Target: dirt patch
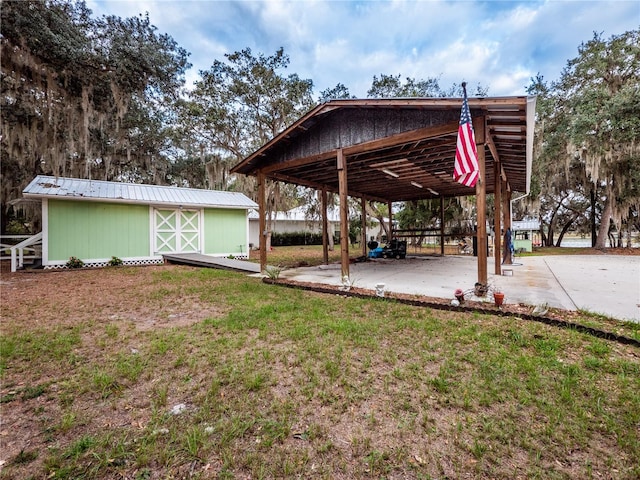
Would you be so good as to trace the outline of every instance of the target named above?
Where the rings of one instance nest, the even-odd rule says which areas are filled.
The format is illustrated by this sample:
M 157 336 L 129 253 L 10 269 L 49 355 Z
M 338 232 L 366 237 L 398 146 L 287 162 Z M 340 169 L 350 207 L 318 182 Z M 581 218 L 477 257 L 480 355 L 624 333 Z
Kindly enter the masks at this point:
M 232 471 L 235 478 L 258 478 L 265 461 L 270 469 L 264 478 L 426 478 L 526 478 L 521 466 L 530 462 L 530 451 L 517 445 L 494 456 L 480 444 L 474 448 L 475 432 L 491 425 L 479 419 L 500 419 L 500 409 L 513 408 L 513 417 L 530 414 L 530 423 L 545 425 L 539 414 L 506 402 L 487 409 L 470 394 L 470 406 L 446 391 L 455 377 L 477 377 L 478 373 L 462 361 L 448 361 L 449 350 L 437 335 L 425 338 L 424 348 L 414 348 L 413 330 L 399 330 L 379 335 L 379 353 L 372 356 L 365 341 L 339 351 L 324 343 L 325 352 L 337 354 L 316 359 L 311 353 L 339 324 L 321 317 L 319 329 L 306 331 L 311 315 L 288 331 L 288 324 L 298 317 L 297 304 L 281 300 L 297 296 L 285 288 L 262 288 L 259 296 L 250 296 L 262 284 L 234 276 L 234 292 L 214 292 L 231 277 L 208 275 L 204 281 L 189 282 L 201 269 L 171 265 L 146 267 L 2 274 L 0 330 L 4 339 L 20 337 L 10 362 L 3 366 L 0 460 L 13 464 L 0 470 L 0 478 L 26 478 L 34 471 L 43 479 L 57 471 L 62 478 L 62 465 L 49 464 L 52 453 L 86 466 L 87 472 L 104 462 L 93 478 L 216 478 Z M 608 471 L 603 459 L 629 467 L 613 437 L 607 431 L 597 446 L 605 452 L 594 458 L 592 447 L 576 448 L 570 458 L 560 446 L 556 452 L 565 464 L 548 467 L 577 478 L 587 471 L 580 464 L 591 461 L 600 473 Z M 449 311 L 437 313 L 439 329 L 456 328 L 465 321 L 449 300 L 388 293 L 386 297 Z M 306 302 L 320 312 L 332 296 L 352 294 L 375 298 L 375 292 L 357 288 L 345 293 L 326 285 L 292 285 L 327 289 L 326 293 L 304 294 Z M 345 324 L 357 332 L 369 327 L 361 318 L 375 318 L 386 306 L 373 302 L 341 301 L 337 304 L 360 303 L 357 315 L 347 317 Z M 527 315 L 531 307 L 520 305 L 493 306 L 469 301 L 465 309 L 508 315 Z M 83 458 L 83 445 L 107 432 L 115 444 L 99 450 L 110 455 Z M 472 321 L 479 331 L 503 325 L 510 319 L 481 314 Z M 212 426 L 234 439 L 223 449 L 215 445 L 225 439 L 196 436 Z M 255 302 L 247 317 L 232 317 L 222 329 L 215 321 L 241 309 L 242 302 Z M 616 344 L 610 353 L 636 365 L 635 350 Z M 132 456 L 157 441 L 161 446 L 127 464 L 119 450 Z M 167 411 L 185 402 L 186 416 L 172 422 Z M 454 350 L 476 350 L 467 336 L 460 336 Z M 565 354 L 566 361 L 581 363 L 584 348 Z M 304 463 L 307 475 L 277 469 L 286 464 L 291 470 Z M 282 314 L 284 335 L 269 328 Z M 402 314 L 422 321 L 425 312 L 411 309 Z M 415 388 L 407 389 L 403 378 L 416 374 Z M 490 376 L 492 365 L 488 361 L 482 373 Z M 546 335 L 550 329 L 543 324 L 536 331 Z M 72 471 L 67 477 L 82 478 L 85 474 Z M 206 445 L 190 453 L 193 442 Z M 566 320 L 569 312 L 552 312 Z M 501 442 L 485 439 L 493 449 Z M 419 363 L 421 354 L 434 356 Z M 461 421 L 470 423 L 460 434 Z M 159 458 L 170 450 L 175 457 Z M 222 404 L 216 415 L 208 414 Z M 147 468 L 137 470 L 136 461 Z M 308 346 L 297 338 L 308 338 Z

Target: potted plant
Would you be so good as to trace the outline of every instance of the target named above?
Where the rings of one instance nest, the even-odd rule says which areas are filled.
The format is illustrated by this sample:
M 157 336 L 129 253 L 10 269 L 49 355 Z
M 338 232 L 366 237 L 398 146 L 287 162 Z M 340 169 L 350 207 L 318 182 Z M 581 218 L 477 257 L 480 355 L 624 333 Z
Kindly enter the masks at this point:
M 504 294 L 505 293 L 498 290 L 493 292 L 493 296 L 495 305 L 499 307 L 503 304 L 504 300 Z
M 465 299 L 464 297 L 464 293 L 462 289 L 459 288 L 455 290 L 454 295 L 455 297 L 459 302 L 461 304 L 463 303 Z
M 489 286 L 487 284 L 483 284 L 479 282 L 476 282 L 474 288 L 474 292 L 475 296 L 480 297 L 485 297 L 489 290 Z

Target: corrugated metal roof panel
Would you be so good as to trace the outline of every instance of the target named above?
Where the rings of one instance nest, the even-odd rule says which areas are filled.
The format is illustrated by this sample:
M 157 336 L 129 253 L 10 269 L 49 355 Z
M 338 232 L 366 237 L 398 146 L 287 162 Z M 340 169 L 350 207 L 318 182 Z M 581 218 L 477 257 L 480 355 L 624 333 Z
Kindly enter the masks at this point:
M 517 231 L 533 230 L 534 231 L 540 230 L 540 224 L 539 220 L 531 219 L 516 221 L 512 221 L 512 230 Z
M 69 198 L 142 204 L 211 207 L 257 208 L 257 204 L 242 193 L 199 189 L 113 182 L 94 180 L 89 180 L 39 175 L 23 191 L 24 197 L 39 198 Z

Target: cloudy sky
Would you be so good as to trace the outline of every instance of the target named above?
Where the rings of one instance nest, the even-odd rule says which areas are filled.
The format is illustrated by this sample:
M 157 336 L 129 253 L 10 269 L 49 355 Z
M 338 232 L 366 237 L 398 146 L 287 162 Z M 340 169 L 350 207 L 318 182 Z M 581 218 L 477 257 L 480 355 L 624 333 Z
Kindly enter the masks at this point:
M 249 47 L 256 54 L 272 55 L 281 46 L 291 61 L 287 73 L 297 73 L 300 77 L 313 80 L 316 97 L 323 90 L 343 82 L 356 97 L 365 97 L 374 76 L 384 74 L 421 79 L 438 77 L 442 88 L 464 81 L 489 87 L 489 95 L 523 95 L 531 77 L 540 72 L 547 80 L 557 80 L 568 60 L 577 56 L 579 44 L 592 38 L 594 32 L 602 33 L 605 38 L 640 28 L 640 1 L 634 0 L 589 1 L 585 0 L 511 1 L 429 0 L 353 1 L 302 0 L 294 1 L 134 0 L 87 0 L 95 15 L 110 14 L 127 17 L 146 12 L 159 31 L 170 35 L 191 54 L 189 58 L 193 66 L 187 74 L 187 85 L 199 78 L 198 71 L 208 69 L 214 60 L 224 60 L 224 55 Z

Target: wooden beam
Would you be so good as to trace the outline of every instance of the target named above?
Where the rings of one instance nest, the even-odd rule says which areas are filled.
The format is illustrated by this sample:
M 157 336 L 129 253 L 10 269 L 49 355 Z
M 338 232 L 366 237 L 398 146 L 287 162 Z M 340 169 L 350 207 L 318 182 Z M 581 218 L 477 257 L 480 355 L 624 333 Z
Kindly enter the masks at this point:
M 462 102 L 462 98 L 409 98 L 405 99 L 391 98 L 385 98 L 381 99 L 342 99 L 332 100 L 321 106 L 316 108 L 320 114 L 332 107 L 341 107 L 391 106 L 398 107 L 406 106 L 419 107 L 449 107 L 449 109 L 459 109 Z M 526 106 L 527 96 L 519 96 L 511 97 L 475 97 L 467 98 L 470 108 L 486 106 L 504 106 L 510 108 L 504 112 L 519 110 Z
M 341 280 L 349 279 L 350 275 L 349 268 L 349 247 L 348 224 L 348 200 L 347 167 L 344 154 L 342 149 L 337 149 L 337 166 L 339 181 L 340 222 L 341 270 Z
M 327 193 L 326 189 L 322 189 L 321 192 L 322 223 L 322 228 L 323 262 L 327 266 L 329 262 L 328 247 L 328 236 L 329 234 L 328 229 L 327 206 L 328 203 L 327 198 Z
M 494 162 L 500 163 L 501 161 L 500 157 L 498 153 L 497 149 L 492 136 L 489 132 L 487 136 L 487 141 L 489 148 L 490 151 L 494 160 Z
M 260 263 L 260 268 L 261 272 L 265 272 L 267 264 L 266 239 L 266 208 L 265 210 L 266 201 L 265 197 L 266 191 L 265 185 L 266 179 L 264 174 L 259 171 L 257 176 L 258 182 L 258 199 L 259 221 L 259 241 Z
M 507 190 L 503 196 L 504 225 L 504 231 L 511 230 L 511 198 L 512 194 L 510 190 Z M 508 246 L 505 244 L 502 246 L 503 250 L 503 264 L 510 265 L 512 264 L 511 254 L 508 250 Z M 511 232 L 512 238 L 513 242 L 513 232 Z
M 473 124 L 477 148 L 478 162 L 480 174 L 476 187 L 477 228 L 477 252 L 478 282 L 486 286 L 488 280 L 487 263 L 487 246 L 486 223 L 486 183 L 485 160 L 485 116 L 473 118 Z
M 366 258 L 367 252 L 367 235 L 366 228 L 367 224 L 366 201 L 366 197 L 361 197 L 361 246 L 362 256 Z
M 392 207 L 392 203 L 390 200 L 388 203 L 389 218 L 388 216 L 388 236 L 387 243 L 390 243 L 393 237 L 393 222 Z
M 336 188 L 330 185 L 316 182 L 302 181 L 300 179 L 277 173 L 273 173 L 269 175 L 269 179 L 284 181 L 282 182 L 318 189 L 318 190 L 325 189 L 330 192 L 339 194 L 339 188 Z M 377 201 L 385 204 L 389 199 L 382 197 L 368 195 L 367 199 Z M 358 191 L 351 191 L 347 194 L 354 197 L 361 197 L 366 195 Z
M 344 149 L 344 154 L 348 156 L 373 150 L 391 147 L 401 144 L 407 143 L 419 140 L 423 140 L 444 135 L 453 134 L 457 133 L 459 122 L 457 121 L 441 125 L 426 127 L 371 141 L 362 143 L 348 147 Z
M 292 168 L 295 168 L 307 165 L 328 160 L 335 158 L 335 152 L 332 151 L 303 158 L 297 158 L 292 160 L 276 163 L 263 168 L 262 171 L 267 175 L 271 173 Z
M 494 272 L 497 276 L 502 274 L 501 267 L 501 223 L 502 201 L 502 197 L 501 193 L 502 187 L 502 179 L 500 174 L 501 166 L 499 161 L 494 161 L 494 240 Z
M 441 195 L 440 200 L 440 245 L 441 255 L 445 256 L 444 255 L 445 253 L 445 249 L 444 242 L 445 244 L 444 229 L 444 199 Z

